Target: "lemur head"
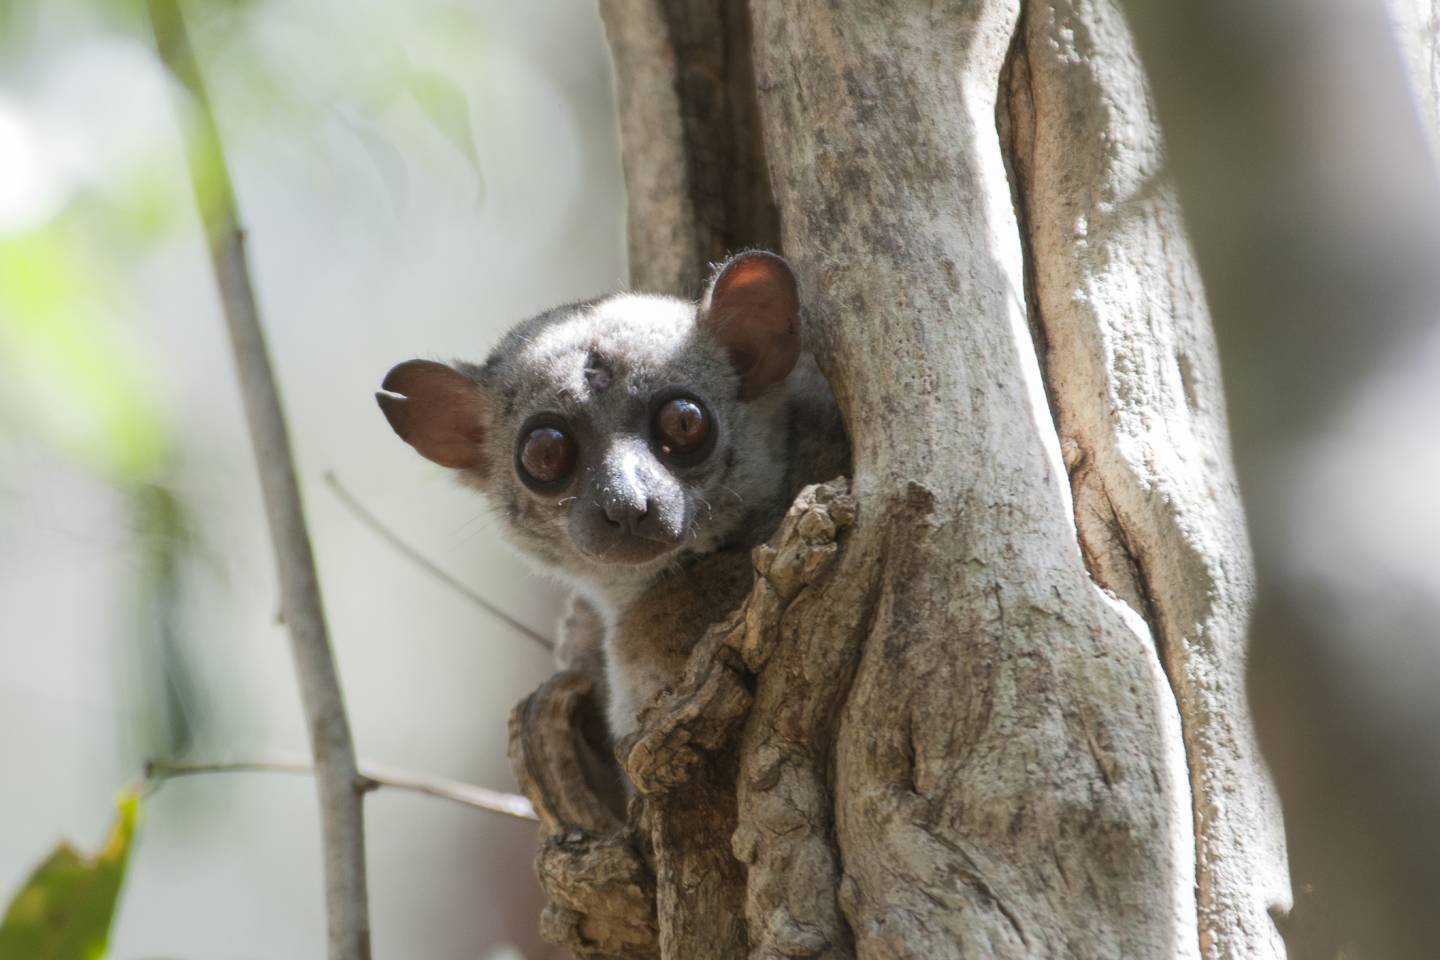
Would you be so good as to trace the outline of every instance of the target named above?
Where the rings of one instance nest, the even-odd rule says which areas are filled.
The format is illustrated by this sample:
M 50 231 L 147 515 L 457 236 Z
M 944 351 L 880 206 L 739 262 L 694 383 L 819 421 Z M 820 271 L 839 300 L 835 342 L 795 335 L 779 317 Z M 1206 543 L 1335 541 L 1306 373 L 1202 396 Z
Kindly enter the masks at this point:
M 428 459 L 458 471 L 500 510 L 512 540 L 555 571 L 603 586 L 643 583 L 688 553 L 709 553 L 773 510 L 784 486 L 786 432 L 783 383 L 800 354 L 796 283 L 785 261 L 770 253 L 741 253 L 721 266 L 698 304 L 667 297 L 620 294 L 552 310 L 514 327 L 481 366 L 410 360 L 390 370 L 376 399 L 395 432 Z

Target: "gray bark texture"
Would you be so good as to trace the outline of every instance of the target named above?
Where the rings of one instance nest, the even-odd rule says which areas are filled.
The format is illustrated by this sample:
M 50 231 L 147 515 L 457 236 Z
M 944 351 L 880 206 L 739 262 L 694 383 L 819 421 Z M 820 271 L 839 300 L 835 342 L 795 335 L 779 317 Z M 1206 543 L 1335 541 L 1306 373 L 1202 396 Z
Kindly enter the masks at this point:
M 693 296 L 707 260 L 750 245 L 781 250 L 796 269 L 806 307 L 804 337 L 835 389 L 855 448 L 851 477 L 804 491 L 769 544 L 754 553 L 755 585 L 745 604 L 697 645 L 683 680 L 657 702 L 618 753 L 636 792 L 629 800 L 610 777 L 587 672 L 563 671 L 518 707 L 511 728 L 515 771 L 544 824 L 539 870 L 551 899 L 544 930 L 582 956 L 692 958 L 1279 957 L 1290 890 L 1278 805 L 1254 744 L 1245 692 L 1245 632 L 1254 586 L 1207 303 L 1163 163 L 1146 81 L 1116 3 L 1001 0 L 806 3 L 657 0 L 600 0 L 615 59 L 630 206 L 631 273 L 635 287 Z
M 1440 85 L 1440 5 L 1431 0 L 1396 0 L 1387 8 L 1370 0 L 1277 0 L 1253 4 L 1208 0 L 1170 5 L 1126 3 L 1151 76 L 1201 269 L 1210 295 L 1233 412 L 1236 462 L 1251 519 L 1260 594 L 1254 617 L 1250 687 L 1262 740 L 1281 789 L 1299 896 L 1292 922 L 1294 954 L 1303 957 L 1431 958 L 1440 942 L 1440 667 L 1440 510 L 1437 506 L 1440 442 L 1440 186 L 1435 153 Z

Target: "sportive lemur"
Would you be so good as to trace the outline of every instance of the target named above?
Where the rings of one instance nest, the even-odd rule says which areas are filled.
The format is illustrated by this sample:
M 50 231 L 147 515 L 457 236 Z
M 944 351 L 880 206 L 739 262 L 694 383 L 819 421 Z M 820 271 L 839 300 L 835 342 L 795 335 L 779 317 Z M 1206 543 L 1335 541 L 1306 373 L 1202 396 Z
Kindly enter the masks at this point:
M 511 329 L 482 365 L 411 360 L 390 369 L 376 398 L 394 431 L 426 458 L 455 470 L 497 508 L 509 539 L 544 572 L 570 582 L 584 600 L 571 607 L 560 649 L 565 661 L 585 660 L 588 635 L 601 633 L 610 729 L 617 740 L 636 728 L 638 713 L 678 677 L 695 641 L 741 602 L 753 581 L 748 551 L 771 534 L 800 487 L 845 473 L 850 453 L 832 393 L 800 340 L 800 302 L 795 278 L 783 258 L 754 250 L 737 255 L 717 269 L 699 303 L 663 296 L 621 293 L 550 310 Z

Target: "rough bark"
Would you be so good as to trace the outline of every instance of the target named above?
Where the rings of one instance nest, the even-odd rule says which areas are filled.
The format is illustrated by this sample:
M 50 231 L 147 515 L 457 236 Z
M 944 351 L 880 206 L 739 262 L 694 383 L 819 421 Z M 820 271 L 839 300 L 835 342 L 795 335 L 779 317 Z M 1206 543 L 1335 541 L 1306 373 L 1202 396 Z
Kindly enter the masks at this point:
M 756 7 L 757 60 L 771 132 L 806 130 L 770 156 L 788 255 L 795 261 L 813 313 L 806 331 L 835 387 L 854 439 L 857 524 L 843 561 L 843 592 L 870 598 L 854 682 L 846 692 L 835 744 L 834 822 L 845 865 L 840 901 L 860 955 L 928 956 L 1009 955 L 1184 956 L 1196 953 L 1190 801 L 1176 708 L 1150 638 L 1138 618 L 1095 586 L 1081 560 L 1023 301 L 1022 253 L 995 125 L 999 79 L 1019 11 L 1010 4 L 939 3 L 925 10 L 856 3 L 840 10 L 761 4 Z
M 1255 615 L 1251 691 L 1261 736 L 1281 790 L 1301 897 L 1293 920 L 1299 957 L 1429 957 L 1440 940 L 1440 835 L 1432 828 L 1440 808 L 1440 650 L 1434 641 L 1440 613 L 1440 512 L 1434 507 L 1440 443 L 1434 416 L 1440 397 L 1440 179 L 1420 119 L 1436 120 L 1438 15 L 1434 3 L 1396 2 L 1408 32 L 1398 44 L 1384 6 L 1362 0 L 1273 0 L 1267 3 L 1127 4 L 1152 79 L 1198 259 L 1210 295 L 1234 415 L 1237 468 L 1251 516 L 1261 598 Z M 1399 51 L 1411 52 L 1409 80 Z
M 744 922 L 745 877 L 742 865 L 756 857 L 754 844 L 745 849 L 736 828 L 735 758 L 728 752 L 752 703 L 753 674 L 765 666 L 780 635 L 787 606 L 827 572 L 855 512 L 843 481 L 803 491 L 770 543 L 755 551 L 756 582 L 750 597 L 735 615 L 710 629 L 695 650 L 683 679 L 643 716 L 640 732 L 619 747 L 626 772 L 639 795 L 623 818 L 618 813 L 613 786 L 597 773 L 603 734 L 590 677 L 573 671 L 562 671 L 520 704 L 512 715 L 510 752 L 517 779 L 542 820 L 544 839 L 536 866 L 551 901 L 541 925 L 546 936 L 586 957 L 743 957 L 751 937 Z M 776 778 L 767 774 L 752 782 L 768 790 Z
M 1244 685 L 1246 631 L 1253 592 L 1251 560 L 1228 448 L 1224 407 L 1211 321 L 1172 188 L 1165 178 L 1161 146 L 1142 74 L 1120 10 L 1110 2 L 1028 3 L 1004 80 L 1001 129 L 1010 149 L 1017 205 L 1027 256 L 1027 297 L 1072 490 L 1079 543 L 1093 578 L 1143 616 L 1157 645 L 1179 707 L 1191 784 L 1196 842 L 1196 890 L 1200 943 L 1203 956 L 1280 956 L 1284 949 L 1271 916 L 1289 908 L 1290 894 L 1279 807 L 1257 755 Z
M 589 954 L 680 957 L 1279 956 L 1283 950 L 1267 910 L 1287 905 L 1284 855 L 1268 785 L 1256 762 L 1240 683 L 1250 575 L 1207 314 L 1174 202 L 1165 186 L 1144 83 L 1115 9 L 1103 3 L 980 2 L 795 4 L 755 0 L 746 59 L 733 46 L 746 37 L 710 3 L 602 3 L 616 56 L 631 208 L 632 272 L 639 284 L 683 292 L 701 268 L 654 244 L 653 212 L 673 217 L 696 259 L 717 256 L 712 244 L 775 245 L 753 213 L 771 198 L 750 176 L 721 179 L 723 230 L 702 212 L 715 188 L 688 153 L 722 143 L 738 157 L 764 150 L 785 253 L 797 270 L 808 309 L 804 336 L 836 390 L 854 445 L 853 482 L 809 489 L 755 558 L 756 582 L 747 603 L 696 647 L 686 674 L 619 750 L 637 793 L 627 817 L 586 825 L 559 818 L 546 829 L 604 857 L 620 845 L 655 878 L 655 898 L 627 900 L 626 926 L 656 932 L 644 945 L 585 936 L 611 921 L 573 908 L 560 939 Z M 539 778 L 517 771 L 542 817 L 565 802 L 544 794 L 576 776 Z M 677 151 L 686 162 L 669 195 L 636 194 Z M 759 131 L 734 79 L 736 63 L 752 63 Z M 561 723 L 549 740 L 572 767 L 576 736 Z M 526 707 L 516 718 L 518 752 L 533 756 Z M 577 904 L 573 881 L 547 878 L 553 897 Z M 723 98 L 724 110 L 694 112 L 698 89 Z

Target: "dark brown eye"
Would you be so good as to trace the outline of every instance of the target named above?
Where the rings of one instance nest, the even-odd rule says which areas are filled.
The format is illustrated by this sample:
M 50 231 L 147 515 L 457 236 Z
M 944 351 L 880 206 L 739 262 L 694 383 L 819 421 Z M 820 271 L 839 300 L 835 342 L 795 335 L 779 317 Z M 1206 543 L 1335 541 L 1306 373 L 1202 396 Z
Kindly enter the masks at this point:
M 574 468 L 577 456 L 577 447 L 573 440 L 557 426 L 546 425 L 532 428 L 522 438 L 519 453 L 520 465 L 529 478 L 540 484 L 553 484 L 563 480 L 569 476 Z
M 681 455 L 696 452 L 703 446 L 710 432 L 709 417 L 700 403 L 685 397 L 676 397 L 664 403 L 655 414 L 654 433 L 661 450 L 664 454 Z

